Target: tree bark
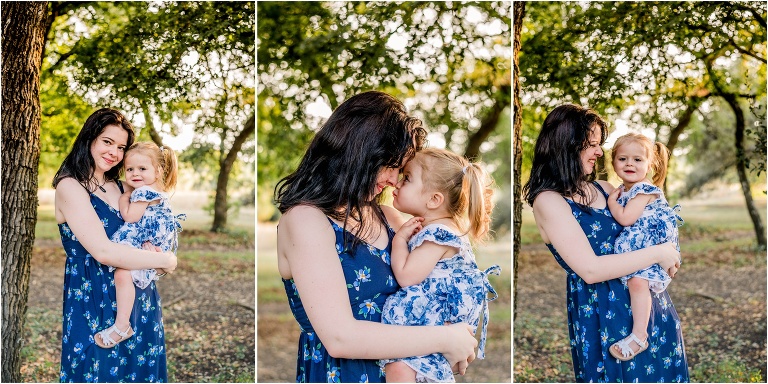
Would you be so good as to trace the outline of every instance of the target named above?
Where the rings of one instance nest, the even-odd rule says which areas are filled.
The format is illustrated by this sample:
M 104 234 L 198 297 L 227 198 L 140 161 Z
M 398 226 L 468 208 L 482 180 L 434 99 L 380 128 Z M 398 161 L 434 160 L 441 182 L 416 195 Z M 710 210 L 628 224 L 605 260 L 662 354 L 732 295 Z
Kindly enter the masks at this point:
M 525 2 L 514 2 L 514 41 L 513 45 L 514 65 L 513 71 L 514 99 L 514 107 L 513 120 L 514 132 L 513 143 L 514 147 L 513 172 L 513 194 L 514 198 L 513 209 L 513 321 L 516 317 L 517 299 L 516 301 L 518 274 L 518 260 L 521 249 L 522 201 L 521 169 L 522 161 L 522 109 L 520 101 L 519 66 L 520 39 L 523 20 L 525 15 Z
M 22 337 L 27 309 L 31 257 L 37 218 L 37 182 L 40 151 L 40 126 L 41 112 L 39 94 L 41 62 L 47 28 L 48 12 L 48 2 L 13 2 L 2 5 L 2 177 L 2 298 L 2 382 L 20 382 Z
M 214 217 L 211 231 L 216 232 L 224 230 L 227 224 L 228 203 L 227 188 L 230 174 L 233 165 L 244 143 L 255 131 L 255 113 L 246 122 L 243 129 L 236 138 L 229 152 L 220 162 L 220 169 L 217 180 L 215 200 L 214 201 Z
M 742 191 L 745 198 L 747 209 L 755 230 L 758 245 L 765 250 L 766 244 L 766 238 L 765 227 L 751 195 L 751 187 L 748 179 L 745 156 L 743 145 L 745 126 L 744 112 L 738 102 L 736 95 L 728 93 L 722 93 L 721 95 L 730 106 L 734 113 L 736 118 L 735 135 L 736 159 L 736 167 Z

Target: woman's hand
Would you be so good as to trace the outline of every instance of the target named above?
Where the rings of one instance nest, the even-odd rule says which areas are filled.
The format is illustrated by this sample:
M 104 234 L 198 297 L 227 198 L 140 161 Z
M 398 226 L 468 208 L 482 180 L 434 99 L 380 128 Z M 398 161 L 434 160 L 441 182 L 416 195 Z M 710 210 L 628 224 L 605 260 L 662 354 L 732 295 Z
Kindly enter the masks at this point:
M 449 331 L 449 335 L 446 340 L 446 350 L 442 352 L 444 356 L 449 362 L 453 368 L 454 372 L 458 372 L 460 375 L 464 375 L 468 366 L 476 357 L 475 348 L 477 345 L 477 341 L 473 335 L 471 326 L 465 323 L 458 323 L 445 326 Z
M 677 251 L 675 243 L 670 241 L 660 245 L 654 246 L 659 248 L 659 252 L 660 260 L 658 263 L 663 269 L 667 271 L 670 277 L 674 277 L 680 267 L 680 253 Z
M 169 251 L 164 253 L 168 258 L 168 266 L 161 268 L 154 268 L 161 274 L 165 274 L 170 273 L 172 274 L 175 270 L 177 266 L 177 257 L 174 253 Z M 142 249 L 149 251 L 162 253 L 162 249 L 159 247 L 154 245 L 149 242 L 145 242 L 142 246 Z

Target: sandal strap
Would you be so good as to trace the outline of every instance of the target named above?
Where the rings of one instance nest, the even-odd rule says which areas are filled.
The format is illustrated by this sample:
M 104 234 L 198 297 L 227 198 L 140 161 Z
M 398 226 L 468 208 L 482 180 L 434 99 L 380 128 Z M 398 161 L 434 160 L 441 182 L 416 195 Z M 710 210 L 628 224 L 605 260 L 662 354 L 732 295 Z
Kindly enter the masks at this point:
M 645 347 L 646 346 L 647 338 L 646 341 L 641 341 L 634 333 L 630 333 L 629 337 L 634 341 L 641 347 Z
M 113 326 L 114 330 L 121 338 L 121 340 L 127 336 L 130 329 L 130 326 L 129 327 L 126 331 L 122 332 L 115 326 L 117 325 Z
M 620 349 L 623 356 L 628 357 L 634 356 L 636 353 L 629 344 L 632 340 L 636 342 L 640 348 L 640 350 L 645 350 L 646 342 L 640 340 L 634 333 L 630 333 L 630 335 L 625 338 L 621 340 L 617 343 Z
M 103 330 L 98 333 L 100 336 L 104 345 L 109 346 L 110 346 L 117 343 L 117 341 L 113 340 L 110 336 L 113 330 L 120 335 L 120 332 L 115 325 L 112 326 Z

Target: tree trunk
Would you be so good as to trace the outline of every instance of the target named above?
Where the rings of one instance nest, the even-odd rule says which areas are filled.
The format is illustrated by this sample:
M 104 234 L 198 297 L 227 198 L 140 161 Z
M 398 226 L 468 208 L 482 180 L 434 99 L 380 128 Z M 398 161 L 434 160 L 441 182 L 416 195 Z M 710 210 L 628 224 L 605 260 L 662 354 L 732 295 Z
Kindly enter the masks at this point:
M 736 167 L 742 191 L 745 198 L 747 209 L 755 230 L 758 246 L 764 249 L 766 246 L 766 237 L 765 228 L 759 213 L 755 205 L 752 197 L 750 184 L 748 179 L 745 156 L 743 145 L 745 122 L 743 111 L 738 102 L 736 95 L 724 92 L 721 96 L 725 99 L 732 109 L 736 118 L 735 136 L 736 158 Z
M 218 232 L 225 230 L 227 224 L 228 202 L 227 189 L 230 173 L 244 142 L 255 132 L 255 113 L 246 122 L 243 129 L 236 138 L 229 152 L 220 162 L 220 169 L 217 180 L 215 200 L 214 201 L 214 217 L 211 231 Z
M 516 2 L 514 5 L 514 41 L 513 45 L 514 63 L 513 73 L 514 99 L 514 109 L 513 118 L 514 134 L 513 141 L 514 145 L 513 174 L 513 194 L 514 198 L 513 211 L 513 321 L 516 317 L 517 299 L 516 301 L 518 273 L 518 259 L 521 249 L 522 197 L 521 175 L 522 155 L 522 110 L 519 95 L 520 91 L 519 76 L 519 62 L 520 40 L 522 25 L 525 14 L 525 2 Z
M 22 337 L 27 309 L 31 257 L 37 217 L 37 182 L 40 151 L 40 121 L 41 111 L 39 97 L 40 69 L 47 26 L 48 6 L 46 2 L 3 3 L 2 13 L 2 187 L 2 308 L 2 382 L 20 382 Z
M 465 151 L 465 157 L 470 160 L 476 160 L 480 153 L 480 147 L 495 129 L 498 124 L 500 116 L 503 111 L 509 104 L 509 100 L 507 95 L 498 95 L 489 113 L 484 117 L 480 127 L 475 133 L 470 136 Z M 506 87 L 502 86 L 505 91 Z
M 145 121 L 145 125 L 148 130 L 149 135 L 151 139 L 154 143 L 160 147 L 164 146 L 162 138 L 155 128 L 153 118 L 146 100 L 141 100 L 140 102 Z M 137 134 L 138 137 L 138 131 Z

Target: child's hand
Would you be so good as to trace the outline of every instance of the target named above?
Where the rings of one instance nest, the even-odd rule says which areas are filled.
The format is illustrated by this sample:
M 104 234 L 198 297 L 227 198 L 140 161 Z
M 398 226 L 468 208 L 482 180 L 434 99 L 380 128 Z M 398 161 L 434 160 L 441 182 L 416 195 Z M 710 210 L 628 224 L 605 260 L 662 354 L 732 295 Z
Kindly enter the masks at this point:
M 425 219 L 421 217 L 413 217 L 405 222 L 397 232 L 396 231 L 395 237 L 399 237 L 403 239 L 407 242 L 412 236 L 422 229 L 422 223 Z
M 618 198 L 621 192 L 622 187 L 618 187 L 611 191 L 611 192 L 608 197 L 609 200 L 614 200 L 615 202 Z

